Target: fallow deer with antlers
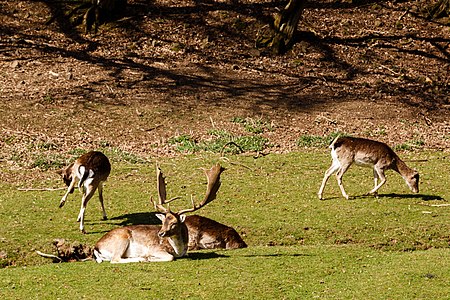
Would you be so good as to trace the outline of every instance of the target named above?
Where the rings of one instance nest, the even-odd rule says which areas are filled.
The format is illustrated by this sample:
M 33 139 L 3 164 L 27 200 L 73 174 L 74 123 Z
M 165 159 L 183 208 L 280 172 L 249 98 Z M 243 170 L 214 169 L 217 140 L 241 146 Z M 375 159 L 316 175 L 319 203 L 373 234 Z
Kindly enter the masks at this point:
M 203 200 L 200 204 L 196 205 L 192 197 L 192 207 L 176 212 L 172 212 L 170 208 L 163 206 L 178 198 L 166 199 L 166 190 L 165 179 L 159 167 L 157 169 L 157 186 L 159 198 L 158 204 L 151 200 L 155 208 L 161 213 L 156 215 L 162 222 L 162 226 L 156 225 L 134 225 L 113 229 L 102 237 L 96 244 L 94 248 L 94 257 L 97 262 L 108 261 L 112 263 L 149 262 L 171 261 L 175 259 L 186 255 L 188 248 L 188 230 L 184 222 L 186 213 L 193 212 L 201 208 L 215 199 L 219 188 L 221 184 L 220 179 L 220 175 L 225 169 L 218 164 L 205 171 L 208 180 L 206 194 Z
M 87 204 L 94 194 L 97 189 L 101 206 L 104 221 L 107 217 L 103 201 L 103 184 L 107 179 L 111 171 L 111 166 L 109 160 L 103 153 L 96 151 L 91 151 L 81 156 L 73 163 L 58 172 L 62 177 L 68 188 L 65 194 L 61 199 L 59 207 L 63 207 L 69 194 L 73 193 L 77 180 L 78 182 L 78 187 L 82 194 L 81 206 L 77 221 L 80 222 L 80 229 L 82 233 L 86 233 L 84 227 L 84 216 Z

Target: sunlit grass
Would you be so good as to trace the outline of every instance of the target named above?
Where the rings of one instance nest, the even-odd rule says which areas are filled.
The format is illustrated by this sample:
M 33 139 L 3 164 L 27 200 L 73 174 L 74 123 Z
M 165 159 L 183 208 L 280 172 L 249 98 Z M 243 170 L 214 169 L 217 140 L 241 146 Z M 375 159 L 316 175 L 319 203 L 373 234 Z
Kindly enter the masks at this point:
M 421 160 L 407 163 L 421 172 L 421 194 L 411 194 L 401 177 L 389 171 L 387 184 L 381 189 L 379 198 L 363 196 L 373 185 L 371 169 L 353 167 L 344 175 L 344 183 L 352 200 L 346 200 L 341 196 L 334 177 L 330 179 L 321 202 L 316 196 L 323 174 L 330 162 L 328 150 L 264 156 L 256 159 L 251 156 L 232 156 L 219 160 L 216 154 L 206 154 L 157 159 L 167 178 L 168 197 L 182 196 L 171 206 L 175 209 L 189 207 L 191 194 L 199 201 L 204 193 L 206 180 L 200 168 L 209 167 L 218 161 L 227 168 L 222 177 L 222 185 L 218 198 L 197 213 L 234 227 L 242 236 L 250 248 L 233 251 L 192 252 L 189 257 L 170 263 L 158 263 L 118 265 L 87 263 L 57 264 L 36 255 L 35 250 L 52 252 L 52 239 L 60 238 L 92 245 L 108 230 L 122 225 L 145 222 L 152 209 L 149 203 L 150 195 L 156 196 L 155 179 L 155 160 L 140 164 L 114 157 L 112 173 L 105 187 L 106 210 L 110 219 L 102 222 L 100 206 L 96 196 L 90 201 L 86 213 L 86 235 L 80 234 L 76 220 L 80 204 L 80 194 L 76 191 L 62 208 L 57 208 L 64 191 L 18 191 L 17 187 L 57 187 L 63 184 L 52 171 L 36 173 L 34 178 L 25 176 L 26 170 L 9 170 L 2 166 L 4 176 L 10 173 L 24 181 L 14 184 L 0 184 L 2 195 L 0 199 L 0 239 L 1 266 L 9 266 L 0 270 L 0 292 L 3 299 L 42 298 L 176 298 L 281 299 L 279 298 L 381 299 L 445 298 L 445 287 L 450 279 L 449 270 L 450 212 L 448 208 L 450 173 L 435 170 L 448 170 L 450 163 L 441 152 L 399 153 L 406 160 Z

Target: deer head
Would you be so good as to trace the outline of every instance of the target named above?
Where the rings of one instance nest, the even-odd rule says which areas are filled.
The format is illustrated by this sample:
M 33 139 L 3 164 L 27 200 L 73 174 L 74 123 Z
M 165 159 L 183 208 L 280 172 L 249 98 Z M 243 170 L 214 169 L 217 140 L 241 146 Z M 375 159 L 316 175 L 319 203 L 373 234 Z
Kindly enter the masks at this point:
M 167 200 L 166 186 L 165 179 L 159 166 L 157 166 L 157 179 L 158 203 L 155 203 L 151 197 L 151 201 L 156 210 L 161 213 L 156 215 L 162 222 L 162 226 L 158 234 L 161 237 L 170 236 L 174 236 L 182 230 L 180 224 L 184 224 L 185 218 L 185 214 L 191 212 L 198 210 L 215 199 L 221 184 L 220 179 L 220 175 L 225 169 L 219 163 L 207 170 L 204 170 L 207 180 L 207 190 L 204 199 L 199 204 L 195 204 L 193 196 L 191 197 L 192 207 L 175 212 L 171 211 L 169 205 L 170 202 L 179 198 L 177 197 Z

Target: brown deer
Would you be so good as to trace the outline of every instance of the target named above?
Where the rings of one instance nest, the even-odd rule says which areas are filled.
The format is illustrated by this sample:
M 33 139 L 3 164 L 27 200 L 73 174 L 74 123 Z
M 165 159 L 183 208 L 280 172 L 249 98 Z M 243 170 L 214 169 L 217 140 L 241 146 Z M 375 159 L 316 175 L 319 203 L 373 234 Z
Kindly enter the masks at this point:
M 103 184 L 107 179 L 111 170 L 111 166 L 108 158 L 103 153 L 96 151 L 91 151 L 81 156 L 73 163 L 58 172 L 61 176 L 68 187 L 67 191 L 60 201 L 59 208 L 63 207 L 69 194 L 73 193 L 77 180 L 78 182 L 78 187 L 82 195 L 81 206 L 77 221 L 80 222 L 80 229 L 82 233 L 86 233 L 84 227 L 84 216 L 87 204 L 98 188 L 99 199 L 101 204 L 103 219 L 106 221 L 107 217 L 103 201 Z
M 220 175 L 225 169 L 218 164 L 208 170 L 204 170 L 208 181 L 206 194 L 202 202 L 197 206 L 192 199 L 192 208 L 172 212 L 169 208 L 163 207 L 175 198 L 166 201 L 166 191 L 165 180 L 159 168 L 157 168 L 157 186 L 159 198 L 158 204 L 151 199 L 154 206 L 161 214 L 157 214 L 158 218 L 162 221 L 162 226 L 156 225 L 134 225 L 113 229 L 102 237 L 96 244 L 94 248 L 94 257 L 97 262 L 108 261 L 112 263 L 146 262 L 161 261 L 171 261 L 177 258 L 185 256 L 188 249 L 188 230 L 185 223 L 186 213 L 193 212 L 201 208 L 215 199 L 219 188 L 221 184 L 220 179 Z
M 240 235 L 233 228 L 220 223 L 208 218 L 196 215 L 186 216 L 185 223 L 188 229 L 189 237 L 188 250 L 213 249 L 218 249 L 216 248 L 229 249 L 246 248 L 247 244 L 242 239 Z
M 332 164 L 325 174 L 320 188 L 318 193 L 319 199 L 322 199 L 324 189 L 328 179 L 336 171 L 337 182 L 343 196 L 349 200 L 349 195 L 345 192 L 342 182 L 342 178 L 344 174 L 353 163 L 357 165 L 364 166 L 373 167 L 374 181 L 374 188 L 368 193 L 376 195 L 379 188 L 386 182 L 385 171 L 391 169 L 399 173 L 403 178 L 412 192 L 419 193 L 419 175 L 417 171 L 408 167 L 389 146 L 384 143 L 372 140 L 362 138 L 346 137 L 336 137 L 329 147 L 331 150 Z

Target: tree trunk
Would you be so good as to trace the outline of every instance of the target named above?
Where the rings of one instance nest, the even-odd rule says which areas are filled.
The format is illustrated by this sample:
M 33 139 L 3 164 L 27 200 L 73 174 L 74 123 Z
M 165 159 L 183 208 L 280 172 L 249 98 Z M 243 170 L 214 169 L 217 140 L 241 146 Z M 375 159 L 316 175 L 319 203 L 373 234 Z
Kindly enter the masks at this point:
M 429 17 L 432 19 L 435 19 L 440 17 L 449 16 L 450 14 L 450 0 L 439 0 L 438 2 L 432 5 L 431 6 L 429 13 Z
M 270 47 L 275 54 L 280 54 L 285 53 L 290 46 L 292 46 L 295 31 L 305 6 L 306 0 L 289 0 L 289 2 L 283 10 L 275 17 L 274 24 L 275 33 L 271 42 Z
M 127 0 L 91 0 L 92 5 L 86 12 L 84 16 L 84 21 L 87 34 L 89 32 L 94 24 L 94 32 L 96 33 L 99 25 L 106 22 L 113 20 L 123 14 L 127 4 Z

